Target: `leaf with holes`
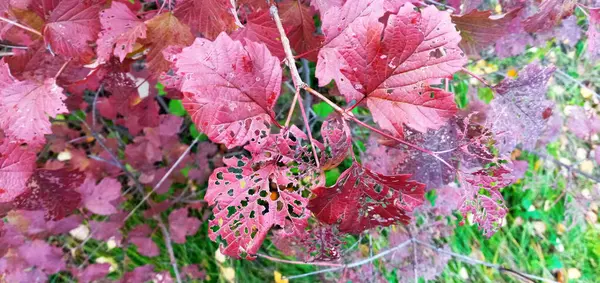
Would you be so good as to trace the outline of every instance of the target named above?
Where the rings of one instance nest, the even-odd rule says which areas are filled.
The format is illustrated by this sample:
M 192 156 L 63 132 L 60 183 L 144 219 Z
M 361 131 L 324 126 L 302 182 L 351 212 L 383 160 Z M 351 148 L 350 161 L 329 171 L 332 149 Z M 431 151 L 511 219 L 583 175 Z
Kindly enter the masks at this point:
M 135 15 L 124 3 L 113 1 L 111 7 L 100 12 L 100 21 L 102 26 L 102 30 L 97 41 L 97 46 L 98 61 L 105 62 L 110 59 L 111 54 L 117 56 L 122 62 L 128 53 L 132 52 L 135 44 L 138 38 L 146 38 L 146 24 Z
M 328 45 L 335 45 L 338 56 L 335 60 L 343 59 L 343 64 L 332 74 L 319 76 L 319 66 L 317 66 L 317 75 L 322 85 L 327 83 L 326 77 L 333 77 L 341 93 L 348 102 L 361 103 L 365 102 L 372 114 L 375 121 L 385 130 L 401 135 L 404 124 L 420 132 L 441 127 L 455 114 L 457 110 L 452 93 L 430 86 L 430 82 L 449 77 L 466 63 L 466 58 L 458 46 L 461 38 L 451 22 L 449 13 L 440 11 L 431 5 L 417 12 L 411 4 L 405 4 L 397 14 L 391 14 L 383 24 L 378 18 L 372 16 L 359 18 L 344 30 L 344 36 L 337 38 Z M 327 61 L 333 58 L 319 58 Z M 345 5 L 355 5 L 349 2 Z
M 223 33 L 213 42 L 203 39 L 197 39 L 192 46 L 184 48 L 182 52 L 173 58 L 177 69 L 177 73 L 183 77 L 181 89 L 185 96 L 183 103 L 195 123 L 213 142 L 225 144 L 229 148 L 243 145 L 249 141 L 258 142 L 265 139 L 268 135 L 271 122 L 274 118 L 273 107 L 280 93 L 282 72 L 279 60 L 271 54 L 264 45 L 248 41 L 244 47 L 241 42 L 232 40 L 229 36 Z
M 273 135 L 269 138 L 269 143 L 264 146 L 266 150 L 256 157 L 251 158 L 240 156 L 224 160 L 226 167 L 217 168 L 210 177 L 208 188 L 205 198 L 213 208 L 214 217 L 209 222 L 209 235 L 212 240 L 220 238 L 223 242 L 220 249 L 223 254 L 235 257 L 244 257 L 251 258 L 257 251 L 271 228 L 281 227 L 280 234 L 298 234 L 307 226 L 307 218 L 311 215 L 306 208 L 310 194 L 310 188 L 323 182 L 319 179 L 320 171 L 305 165 L 302 159 L 291 158 L 298 152 L 305 152 L 298 149 L 304 147 L 301 142 L 302 136 L 291 131 L 287 131 L 281 134 Z
M 387 226 L 398 223 L 407 224 L 410 219 L 409 213 L 424 202 L 424 184 L 409 180 L 411 176 L 407 174 L 401 175 L 387 176 L 376 173 L 355 162 L 352 167 L 346 170 L 339 178 L 337 183 L 332 187 L 318 187 L 312 191 L 318 196 L 310 201 L 309 208 L 319 220 L 325 223 L 339 225 L 339 231 L 356 234 L 368 229 L 379 226 Z

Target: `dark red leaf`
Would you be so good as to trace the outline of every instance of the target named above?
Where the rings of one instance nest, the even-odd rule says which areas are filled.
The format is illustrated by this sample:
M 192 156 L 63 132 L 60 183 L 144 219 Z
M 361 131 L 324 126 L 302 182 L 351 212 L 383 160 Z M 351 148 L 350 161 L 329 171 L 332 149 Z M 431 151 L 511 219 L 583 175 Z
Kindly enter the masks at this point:
M 410 175 L 403 175 L 387 176 L 376 173 L 355 163 L 339 177 L 337 184 L 332 187 L 318 187 L 312 191 L 318 196 L 311 200 L 308 207 L 320 221 L 329 224 L 338 224 L 341 232 L 353 233 L 357 234 L 365 230 L 378 226 L 388 226 L 399 222 L 407 224 L 410 219 L 409 213 L 424 202 L 424 184 L 409 180 Z

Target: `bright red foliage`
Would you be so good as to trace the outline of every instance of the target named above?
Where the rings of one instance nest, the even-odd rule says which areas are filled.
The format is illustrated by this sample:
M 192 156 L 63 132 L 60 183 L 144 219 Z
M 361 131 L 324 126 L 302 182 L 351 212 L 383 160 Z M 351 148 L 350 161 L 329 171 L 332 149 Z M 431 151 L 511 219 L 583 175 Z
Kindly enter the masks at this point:
M 555 138 L 563 123 L 544 93 L 554 67 L 532 64 L 519 71 L 518 77 L 491 87 L 496 96 L 488 106 L 474 102 L 459 112 L 449 83 L 472 56 L 495 44 L 497 54 L 508 55 L 557 35 L 556 26 L 579 31 L 576 17 L 560 22 L 573 14 L 574 0 L 543 0 L 534 14 L 520 2 L 503 3 L 504 17 L 494 16 L 483 1 L 447 1 L 456 14 L 420 1 L 394 0 L 238 0 L 129 1 L 125 0 L 13 0 L 0 2 L 0 142 L 0 213 L 5 221 L 0 221 L 0 280 L 11 282 L 45 281 L 55 272 L 66 271 L 82 282 L 102 281 L 109 272 L 109 265 L 80 261 L 80 252 L 63 257 L 63 235 L 48 243 L 42 238 L 69 233 L 84 245 L 91 239 L 122 247 L 135 244 L 140 255 L 163 258 L 154 232 L 179 245 L 205 227 L 197 215 L 208 221 L 209 238 L 220 242 L 223 255 L 253 259 L 270 232 L 275 245 L 306 260 L 338 260 L 344 234 L 402 223 L 417 231 L 416 237 L 424 241 L 426 234 L 410 218 L 417 213 L 445 233 L 451 228 L 433 215 L 450 216 L 456 208 L 479 225 L 487 237 L 499 230 L 507 209 L 499 190 L 524 174 L 527 162 L 504 163 L 517 145 L 528 151 Z M 598 115 L 575 107 L 566 125 L 579 137 L 587 140 L 600 131 Z M 122 274 L 122 282 L 173 281 L 169 272 L 146 265 Z M 589 57 L 597 57 L 599 11 L 590 8 Z M 342 276 L 352 280 L 378 280 L 372 265 Z M 428 253 L 414 253 L 418 263 L 443 266 L 448 260 L 434 261 Z M 438 206 L 423 205 L 425 191 L 438 190 Z M 405 258 L 389 259 L 403 273 L 414 275 Z M 345 170 L 332 187 L 325 187 L 326 173 Z M 197 278 L 204 276 L 196 266 L 187 266 L 182 275 Z M 408 238 L 407 232 L 389 228 L 398 241 Z M 147 222 L 131 227 L 129 218 L 147 217 Z M 316 111 L 317 104 L 329 106 L 335 113 Z M 89 229 L 83 240 L 73 235 Z

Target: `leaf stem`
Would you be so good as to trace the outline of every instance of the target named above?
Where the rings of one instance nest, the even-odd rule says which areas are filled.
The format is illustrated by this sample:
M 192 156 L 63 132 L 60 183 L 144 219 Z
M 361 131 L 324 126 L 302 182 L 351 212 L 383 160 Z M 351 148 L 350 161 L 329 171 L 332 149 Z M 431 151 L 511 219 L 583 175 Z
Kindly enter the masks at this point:
M 0 20 L 8 23 L 13 25 L 30 32 L 35 34 L 41 37 L 43 37 L 42 33 L 30 27 L 24 25 L 17 22 L 0 16 Z
M 479 76 L 475 74 L 467 69 L 463 67 L 462 66 L 461 71 L 467 74 L 476 79 L 482 83 L 486 86 L 491 88 L 492 86 L 492 85 Z
M 291 121 L 292 116 L 295 109 L 296 104 L 298 100 L 300 90 L 297 88 L 295 91 L 295 93 L 290 109 L 288 113 L 287 118 L 285 122 L 284 127 L 288 127 Z M 287 85 L 291 87 L 288 83 Z

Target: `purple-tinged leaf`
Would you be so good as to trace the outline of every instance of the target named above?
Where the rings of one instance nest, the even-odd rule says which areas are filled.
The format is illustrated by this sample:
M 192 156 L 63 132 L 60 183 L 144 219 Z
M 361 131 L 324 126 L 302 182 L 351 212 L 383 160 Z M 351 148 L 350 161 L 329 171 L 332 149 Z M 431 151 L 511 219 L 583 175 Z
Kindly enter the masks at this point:
M 116 207 L 121 196 L 121 184 L 116 179 L 108 178 L 109 177 L 103 179 L 100 183 L 96 184 L 96 180 L 93 178 L 87 178 L 78 190 L 81 194 L 83 203 L 86 209 L 96 214 L 103 215 L 109 215 L 117 213 L 117 209 Z
M 169 229 L 171 234 L 171 238 L 175 243 L 182 244 L 186 242 L 186 236 L 193 236 L 198 230 L 201 224 L 200 220 L 194 217 L 188 217 L 188 208 L 182 208 L 172 211 L 168 218 L 169 222 Z
M 490 103 L 491 111 L 488 115 L 489 122 L 498 142 L 497 146 L 501 153 L 511 152 L 517 144 L 522 144 L 523 148 L 529 150 L 534 148 L 538 140 L 544 131 L 550 115 L 543 114 L 546 113 L 552 113 L 553 103 L 546 98 L 547 83 L 554 71 L 555 67 L 542 67 L 534 63 L 527 66 L 519 72 L 518 78 L 514 79 L 507 78 L 493 88 L 498 95 Z
M 575 106 L 571 110 L 568 116 L 567 121 L 567 125 L 568 129 L 578 137 L 582 139 L 589 139 L 593 135 L 600 132 L 600 118 L 593 110 L 590 112 L 586 111 L 583 107 Z

